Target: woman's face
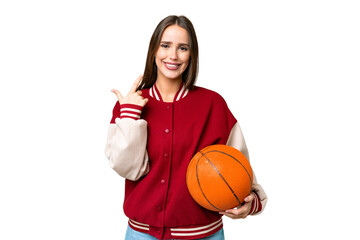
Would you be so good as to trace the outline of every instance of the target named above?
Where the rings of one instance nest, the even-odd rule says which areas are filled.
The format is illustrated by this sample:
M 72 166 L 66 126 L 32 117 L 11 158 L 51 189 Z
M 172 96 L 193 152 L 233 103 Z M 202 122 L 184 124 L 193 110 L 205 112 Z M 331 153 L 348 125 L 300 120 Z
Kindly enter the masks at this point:
M 155 55 L 155 62 L 157 66 L 157 71 L 158 77 L 170 79 L 181 79 L 182 74 L 186 69 L 189 63 L 190 55 L 188 36 L 187 31 L 183 28 L 176 25 L 171 25 L 165 29 L 161 38 L 160 44 L 158 49 Z

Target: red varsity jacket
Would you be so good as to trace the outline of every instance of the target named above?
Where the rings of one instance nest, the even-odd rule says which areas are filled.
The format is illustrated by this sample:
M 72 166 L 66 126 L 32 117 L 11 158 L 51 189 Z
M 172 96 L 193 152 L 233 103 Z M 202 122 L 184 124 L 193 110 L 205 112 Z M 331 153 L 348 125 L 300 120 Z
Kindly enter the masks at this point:
M 192 90 L 188 90 L 181 86 L 172 103 L 162 101 L 160 94 L 155 84 L 151 88 L 142 90 L 142 96 L 149 99 L 144 108 L 132 104 L 120 105 L 118 101 L 114 108 L 108 136 L 106 154 L 110 161 L 112 166 L 118 173 L 126 178 L 125 187 L 124 211 L 129 220 L 129 225 L 135 230 L 147 233 L 159 239 L 190 239 L 206 237 L 220 230 L 222 226 L 221 214 L 203 208 L 194 201 L 188 192 L 185 179 L 186 172 L 189 161 L 200 149 L 213 144 L 229 144 L 231 136 L 239 137 L 239 133 L 233 133 L 237 122 L 224 100 L 219 94 L 201 87 L 196 87 Z M 266 196 L 254 176 L 254 191 L 257 196 L 253 203 L 251 213 L 255 214 L 261 212 L 266 202 Z M 124 167 L 135 158 L 140 160 L 134 161 L 138 167 Z M 241 151 L 247 156 L 246 144 L 243 140 Z M 123 131 L 129 131 L 128 137 L 120 138 Z M 134 138 L 133 143 L 128 143 L 128 138 Z

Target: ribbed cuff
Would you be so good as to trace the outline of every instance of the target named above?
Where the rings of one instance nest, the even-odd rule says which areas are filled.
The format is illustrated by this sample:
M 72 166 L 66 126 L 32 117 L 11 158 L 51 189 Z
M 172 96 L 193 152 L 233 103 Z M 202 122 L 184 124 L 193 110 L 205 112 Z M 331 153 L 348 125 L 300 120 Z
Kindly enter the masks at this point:
M 252 200 L 252 204 L 251 209 L 249 214 L 253 214 L 261 211 L 262 209 L 262 205 L 259 197 L 256 192 L 252 192 L 255 194 L 255 197 L 253 201 Z
M 137 120 L 140 118 L 143 107 L 138 105 L 132 104 L 121 104 L 120 107 L 120 119 L 125 118 L 130 118 L 136 120 Z

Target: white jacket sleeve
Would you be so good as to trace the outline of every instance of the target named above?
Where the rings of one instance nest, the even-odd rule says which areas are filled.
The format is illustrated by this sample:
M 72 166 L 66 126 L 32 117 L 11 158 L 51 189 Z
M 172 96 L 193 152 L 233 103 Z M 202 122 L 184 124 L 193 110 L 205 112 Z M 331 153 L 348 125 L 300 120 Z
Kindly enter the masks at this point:
M 239 123 L 236 123 L 233 127 L 230 134 L 226 145 L 231 146 L 237 149 L 242 152 L 249 161 L 250 161 L 248 150 L 245 141 L 243 134 L 240 127 Z M 254 215 L 256 214 L 260 214 L 264 209 L 267 202 L 267 196 L 260 184 L 258 184 L 255 174 L 253 168 L 253 178 L 252 191 L 256 192 L 257 198 L 253 201 L 253 205 L 250 214 Z
M 135 120 L 130 118 L 116 118 L 115 123 L 111 123 L 109 127 L 105 152 L 106 157 L 109 159 L 110 166 L 121 176 L 134 182 L 149 172 L 149 161 L 148 154 L 146 150 L 147 140 L 147 122 L 142 119 Z

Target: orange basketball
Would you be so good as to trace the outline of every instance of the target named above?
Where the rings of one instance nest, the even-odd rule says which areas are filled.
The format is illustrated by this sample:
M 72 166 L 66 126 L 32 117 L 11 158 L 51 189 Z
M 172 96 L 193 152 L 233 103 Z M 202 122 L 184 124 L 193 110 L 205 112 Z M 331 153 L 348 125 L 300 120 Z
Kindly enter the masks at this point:
M 252 187 L 253 177 L 252 170 L 249 162 L 243 154 L 238 150 L 232 147 L 225 145 L 211 145 L 199 151 L 191 160 L 187 168 L 186 181 L 189 192 L 195 201 L 204 208 L 214 211 L 222 211 L 236 207 L 240 205 L 244 202 L 244 198 L 249 195 Z

